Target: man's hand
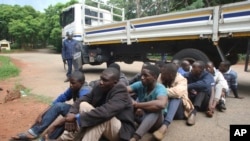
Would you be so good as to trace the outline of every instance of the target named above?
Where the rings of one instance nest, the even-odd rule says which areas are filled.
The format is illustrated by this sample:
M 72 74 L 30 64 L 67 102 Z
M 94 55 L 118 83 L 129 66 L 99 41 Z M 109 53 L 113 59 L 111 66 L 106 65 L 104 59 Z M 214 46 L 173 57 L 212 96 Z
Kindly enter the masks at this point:
M 66 59 L 63 59 L 63 63 L 66 64 Z
M 136 109 L 135 114 L 136 116 L 140 116 L 139 117 L 144 115 L 144 111 L 141 109 Z
M 72 122 L 76 121 L 75 115 L 77 114 L 69 113 L 68 113 L 65 118 L 65 121 L 68 122 Z
M 68 132 L 73 132 L 77 131 L 77 125 L 76 121 L 72 121 L 74 122 L 66 122 L 65 125 L 65 130 L 70 131 Z
M 192 89 L 191 92 L 192 94 L 197 95 L 198 93 L 196 90 Z

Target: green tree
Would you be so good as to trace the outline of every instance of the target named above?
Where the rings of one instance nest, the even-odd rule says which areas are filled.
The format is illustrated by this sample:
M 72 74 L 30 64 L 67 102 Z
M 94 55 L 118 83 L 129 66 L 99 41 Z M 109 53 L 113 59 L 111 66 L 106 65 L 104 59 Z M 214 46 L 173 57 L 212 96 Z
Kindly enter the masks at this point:
M 75 3 L 77 3 L 77 0 L 70 0 L 67 4 L 58 3 L 54 6 L 50 5 L 46 10 L 45 8 L 45 13 L 44 27 L 43 36 L 48 44 L 51 44 L 55 46 L 57 51 L 60 52 L 61 52 L 62 42 L 61 31 L 60 20 L 60 16 L 61 12 L 63 9 L 64 8 Z
M 21 6 L 15 5 L 15 6 L 11 8 L 13 12 L 8 23 L 8 34 L 11 39 L 10 40 L 20 45 L 21 45 L 22 48 L 33 48 L 36 46 L 35 45 L 39 39 L 40 38 L 38 32 L 39 34 L 41 22 L 40 18 L 40 12 L 35 11 L 33 7 L 29 6 L 19 7 Z

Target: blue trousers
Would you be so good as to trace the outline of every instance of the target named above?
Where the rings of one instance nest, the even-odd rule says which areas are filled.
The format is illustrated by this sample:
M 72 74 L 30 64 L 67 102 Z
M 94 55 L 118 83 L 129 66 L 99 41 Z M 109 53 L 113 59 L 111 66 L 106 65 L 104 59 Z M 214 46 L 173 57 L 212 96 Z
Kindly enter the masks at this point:
M 56 120 L 59 115 L 65 116 L 68 113 L 71 106 L 71 105 L 64 103 L 57 103 L 53 105 L 43 114 L 41 123 L 36 123 L 27 131 L 30 133 L 34 136 L 37 137 L 43 133 L 50 125 L 52 122 Z M 57 128 L 49 137 L 52 139 L 54 139 L 61 135 L 61 134 L 64 130 L 64 125 L 61 125 L 63 126 Z
M 184 119 L 184 117 L 185 119 L 183 106 L 182 99 L 178 98 L 170 98 L 169 100 L 167 113 L 165 113 L 164 118 L 164 125 L 165 123 L 168 127 L 174 119 Z
M 72 72 L 73 64 L 73 59 L 67 59 L 68 70 L 66 74 L 67 77 L 69 77 Z

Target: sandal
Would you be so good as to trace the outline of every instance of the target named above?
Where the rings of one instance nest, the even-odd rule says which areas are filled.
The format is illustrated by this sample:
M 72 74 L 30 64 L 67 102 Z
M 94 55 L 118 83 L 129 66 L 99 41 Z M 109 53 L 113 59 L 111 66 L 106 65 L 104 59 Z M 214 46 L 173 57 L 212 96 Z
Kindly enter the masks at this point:
M 209 118 L 213 117 L 213 113 L 215 112 L 208 110 L 206 113 L 207 117 L 211 117 Z
M 27 133 L 21 133 L 19 134 L 18 135 L 11 138 L 12 141 L 18 140 L 21 141 L 31 141 L 37 138 L 35 137 L 32 138 L 28 137 Z

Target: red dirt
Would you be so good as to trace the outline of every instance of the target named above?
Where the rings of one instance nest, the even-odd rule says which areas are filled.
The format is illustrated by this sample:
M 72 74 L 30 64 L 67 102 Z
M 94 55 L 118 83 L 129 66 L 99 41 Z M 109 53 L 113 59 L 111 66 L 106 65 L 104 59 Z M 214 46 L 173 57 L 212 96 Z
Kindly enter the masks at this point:
M 11 96 L 16 95 L 20 95 L 19 91 L 14 90 L 17 84 L 16 83 L 18 79 L 21 79 L 26 76 L 21 72 L 20 76 L 1 81 L 0 82 L 0 88 L 4 89 L 0 92 L 0 126 L 0 140 L 3 141 L 7 141 L 13 136 L 21 132 L 26 132 L 29 128 L 34 122 L 39 113 L 43 111 L 48 105 L 44 103 L 40 102 L 33 97 L 31 96 L 27 96 L 15 99 L 15 100 L 4 102 L 4 100 L 7 94 L 7 90 L 11 92 Z M 12 59 L 12 62 L 21 70 L 26 66 L 28 65 L 18 60 Z M 36 71 L 28 72 L 36 74 L 37 73 Z

